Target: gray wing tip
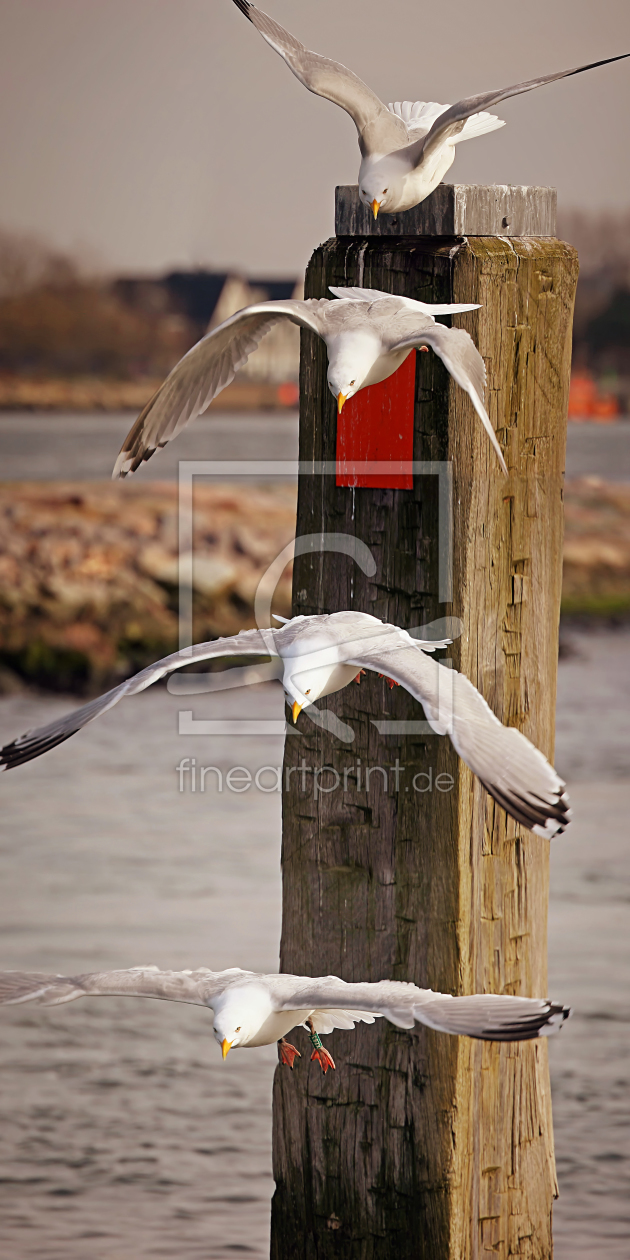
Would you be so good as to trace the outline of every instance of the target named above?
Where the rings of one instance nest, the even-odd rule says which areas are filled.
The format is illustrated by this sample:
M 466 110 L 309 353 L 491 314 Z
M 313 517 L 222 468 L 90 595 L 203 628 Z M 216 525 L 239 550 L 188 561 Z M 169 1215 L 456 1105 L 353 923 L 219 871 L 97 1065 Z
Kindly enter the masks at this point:
M 455 998 L 453 1008 L 447 1012 L 444 1006 L 433 1018 L 427 1016 L 427 1004 L 423 1003 L 414 1010 L 415 1018 L 438 1031 L 485 1041 L 498 1042 L 520 1042 L 556 1034 L 571 1013 L 570 1008 L 548 999 L 519 998 L 515 995 L 477 995 Z M 474 1005 L 466 1013 L 466 1002 Z M 445 999 L 446 995 L 433 995 L 437 998 Z M 430 1013 L 431 1002 L 428 1007 Z
M 251 21 L 250 10 L 255 7 L 249 0 L 233 0 L 239 10 L 243 13 L 246 18 Z
M 42 997 L 48 989 L 52 987 L 56 981 L 65 981 L 66 977 L 40 973 L 31 973 L 19 971 L 2 971 L 0 975 L 0 1005 L 10 1005 L 19 1004 Z

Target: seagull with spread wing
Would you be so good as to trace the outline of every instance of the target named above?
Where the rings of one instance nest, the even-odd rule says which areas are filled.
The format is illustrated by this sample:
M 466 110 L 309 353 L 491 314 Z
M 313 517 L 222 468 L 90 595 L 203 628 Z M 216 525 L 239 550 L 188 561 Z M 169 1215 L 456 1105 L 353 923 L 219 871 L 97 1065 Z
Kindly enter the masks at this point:
M 280 679 L 295 722 L 303 709 L 321 718 L 314 702 L 359 679 L 362 670 L 371 670 L 402 686 L 421 703 L 431 728 L 438 734 L 448 734 L 458 754 L 482 782 L 492 797 L 516 820 L 546 839 L 564 831 L 571 817 L 565 785 L 542 753 L 518 729 L 503 726 L 477 690 L 464 675 L 440 665 L 430 654 L 450 641 L 418 641 L 407 631 L 362 612 L 344 611 L 328 615 L 298 616 L 275 629 L 253 630 L 180 650 L 141 671 L 102 696 L 46 726 L 26 733 L 0 749 L 0 771 L 16 767 L 59 745 L 125 697 L 135 695 L 172 672 L 199 661 L 229 656 L 270 655 L 276 662 L 275 676 Z
M 356 126 L 362 159 L 359 174 L 359 194 L 362 202 L 372 208 L 375 219 L 380 211 L 390 214 L 407 210 L 425 200 L 444 177 L 454 161 L 456 145 L 461 141 L 483 135 L 505 125 L 504 121 L 485 111 L 504 100 L 556 81 L 630 56 L 624 54 L 463 99 L 450 106 L 429 102 L 397 102 L 386 106 L 362 80 L 342 64 L 309 51 L 291 34 L 248 0 L 234 0 L 237 6 L 308 90 L 337 104 L 349 114 Z
M 340 413 L 346 400 L 367 386 L 378 383 L 394 373 L 414 348 L 434 350 L 458 385 L 467 393 L 487 432 L 505 474 L 505 461 L 483 401 L 486 378 L 484 363 L 468 332 L 436 323 L 435 317 L 478 309 L 479 304 L 431 304 L 370 289 L 330 287 L 337 300 L 317 299 L 260 302 L 242 309 L 203 337 L 177 364 L 143 410 L 127 436 L 115 464 L 113 478 L 132 473 L 207 408 L 211 401 L 229 384 L 270 328 L 284 318 L 322 337 L 328 352 L 328 385 Z
M 356 1022 L 372 1023 L 381 1016 L 399 1028 L 410 1029 L 417 1022 L 441 1032 L 494 1041 L 522 1041 L 556 1033 L 570 1013 L 569 1008 L 547 1000 L 506 995 L 484 994 L 456 997 L 418 988 L 414 983 L 384 980 L 374 983 L 348 983 L 336 977 L 308 977 L 280 974 L 265 975 L 233 968 L 218 973 L 204 968 L 193 971 L 163 971 L 153 966 L 70 976 L 12 971 L 0 972 L 0 1004 L 15 1005 L 32 1001 L 51 1006 L 63 1004 L 85 996 L 131 996 L 185 1002 L 206 1007 L 213 1011 L 213 1033 L 225 1059 L 230 1049 L 278 1044 L 280 1062 L 291 1067 L 301 1053 L 284 1038 L 290 1030 L 300 1025 L 308 1031 L 312 1049 L 311 1059 L 319 1062 L 324 1073 L 336 1064 L 319 1036 L 335 1029 L 353 1029 Z

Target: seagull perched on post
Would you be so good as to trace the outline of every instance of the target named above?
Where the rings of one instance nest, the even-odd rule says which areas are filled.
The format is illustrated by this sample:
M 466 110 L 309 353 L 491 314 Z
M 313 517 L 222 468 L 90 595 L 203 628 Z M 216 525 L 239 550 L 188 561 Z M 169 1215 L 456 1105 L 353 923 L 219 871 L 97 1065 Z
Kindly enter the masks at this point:
M 504 121 L 486 111 L 501 101 L 567 77 L 622 59 L 630 54 L 624 54 L 463 99 L 450 106 L 424 101 L 390 103 L 387 107 L 363 81 L 344 65 L 308 50 L 291 34 L 248 0 L 234 0 L 237 6 L 308 90 L 337 104 L 349 114 L 356 126 L 362 159 L 359 174 L 359 194 L 361 201 L 372 209 L 375 219 L 380 211 L 391 214 L 407 210 L 425 200 L 442 180 L 454 161 L 456 143 L 485 134 L 505 125 Z
M 546 839 L 564 831 L 571 817 L 565 785 L 541 752 L 518 729 L 503 727 L 476 688 L 462 674 L 441 665 L 428 654 L 451 641 L 418 641 L 407 631 L 362 612 L 343 611 L 327 615 L 299 616 L 274 629 L 252 630 L 180 650 L 151 665 L 100 697 L 46 726 L 24 734 L 0 749 L 0 771 L 28 762 L 61 743 L 127 696 L 136 694 L 172 672 L 204 659 L 248 655 L 270 655 L 277 663 L 276 677 L 281 680 L 295 722 L 303 709 L 308 713 L 319 699 L 340 690 L 360 676 L 360 670 L 372 670 L 401 685 L 421 703 L 431 728 L 438 734 L 448 733 L 456 750 L 501 807 L 516 820 Z
M 384 980 L 374 983 L 347 983 L 336 977 L 309 977 L 279 974 L 264 975 L 233 968 L 217 973 L 204 968 L 193 971 L 163 971 L 154 966 L 70 976 L 12 971 L 0 972 L 0 1004 L 15 1005 L 31 1001 L 46 1005 L 60 1005 L 84 996 L 133 996 L 185 1002 L 208 1007 L 213 1011 L 213 1033 L 225 1059 L 231 1049 L 278 1044 L 280 1062 L 291 1067 L 301 1053 L 285 1039 L 288 1032 L 299 1025 L 307 1029 L 312 1049 L 311 1059 L 319 1062 L 324 1073 L 336 1065 L 320 1038 L 334 1029 L 352 1029 L 357 1022 L 371 1023 L 382 1016 L 399 1028 L 410 1029 L 418 1022 L 440 1032 L 493 1041 L 522 1041 L 556 1033 L 570 1013 L 569 1008 L 547 1000 L 495 994 L 456 997 L 419 988 L 413 983 Z
M 479 304 L 431 304 L 370 289 L 329 287 L 338 300 L 316 299 L 260 302 L 244 308 L 204 336 L 177 364 L 143 410 L 127 436 L 115 464 L 112 478 L 123 477 L 134 471 L 198 416 L 234 377 L 267 332 L 278 321 L 285 318 L 323 338 L 328 352 L 328 385 L 340 413 L 346 400 L 367 386 L 383 381 L 397 370 L 414 348 L 434 350 L 458 385 L 465 390 L 485 428 L 505 474 L 508 469 L 483 402 L 486 377 L 484 362 L 467 331 L 437 324 L 434 317 L 478 309 Z

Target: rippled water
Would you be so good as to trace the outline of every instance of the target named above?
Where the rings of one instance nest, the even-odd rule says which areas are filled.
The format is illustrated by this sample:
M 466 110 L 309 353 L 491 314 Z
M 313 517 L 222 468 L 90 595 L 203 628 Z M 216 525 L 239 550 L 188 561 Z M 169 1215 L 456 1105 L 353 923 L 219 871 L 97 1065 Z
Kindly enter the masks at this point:
M 270 1111 L 275 1048 L 231 1054 L 224 1064 L 210 1030 L 210 1014 L 192 1006 L 109 998 L 54 1010 L 23 1007 L 4 1010 L 0 1038 L 0 1251 L 10 1259 L 67 1260 L 135 1260 L 143 1256 L 222 1257 L 239 1252 L 260 1258 L 268 1254 L 269 1202 L 272 1193 Z M 70 972 L 147 963 L 177 967 L 202 965 L 277 970 L 280 921 L 280 807 L 277 795 L 179 795 L 175 768 L 185 753 L 206 764 L 258 766 L 282 759 L 282 740 L 267 737 L 263 748 L 251 737 L 181 739 L 176 732 L 177 699 L 157 690 L 121 706 L 72 742 L 38 762 L 2 777 L 5 806 L 0 860 L 3 909 L 2 966 Z M 67 701 L 18 697 L 0 705 L 2 733 L 17 732 L 69 707 Z M 253 688 L 213 698 L 213 712 L 265 714 L 282 704 L 280 694 Z
M 204 1010 L 175 1004 L 108 999 L 52 1010 L 23 1007 L 3 1011 L 0 1038 L 0 1244 L 8 1260 L 137 1260 L 141 1257 L 267 1256 L 271 1181 L 270 1105 L 275 1049 L 233 1053 L 223 1065 Z M 176 715 L 182 701 L 155 690 L 123 704 L 73 741 L 0 780 L 4 804 L 0 853 L 2 900 L 1 966 L 66 971 L 137 965 L 277 968 L 280 915 L 280 808 L 277 794 L 179 794 L 175 768 L 184 754 L 218 766 L 280 764 L 279 738 L 178 737 Z M 561 662 L 557 762 L 571 782 L 576 820 L 569 837 L 553 846 L 550 927 L 550 992 L 573 1004 L 576 1012 L 559 1038 L 551 1040 L 556 1145 L 561 1195 L 556 1211 L 556 1260 L 628 1260 L 630 1231 L 630 996 L 630 763 L 630 634 L 572 635 L 574 654 Z M 7 738 L 70 707 L 63 700 L 25 696 L 0 703 L 0 738 Z M 280 691 L 251 689 L 213 696 L 212 715 L 279 716 Z M 186 700 L 206 716 L 208 699 Z
M 575 820 L 565 839 L 552 845 L 549 933 L 549 988 L 575 1009 L 560 1037 L 549 1041 L 560 1197 L 554 1211 L 555 1260 L 627 1260 L 630 1255 L 630 632 L 572 633 L 567 637 L 574 654 L 560 662 L 556 765 L 570 783 Z
M 117 453 L 135 418 L 133 413 L 98 414 L 0 413 L 0 444 L 3 480 L 109 480 Z M 178 479 L 179 460 L 295 460 L 297 477 L 298 437 L 297 415 L 293 413 L 230 413 L 212 412 L 185 429 L 174 442 L 137 470 L 133 479 L 141 481 Z
M 0 446 L 2 453 L 2 477 L 7 480 L 72 479 L 108 479 L 118 450 L 135 417 L 135 413 L 16 413 L 0 412 Z M 184 430 L 173 443 L 138 470 L 134 476 L 141 480 L 177 478 L 179 460 L 240 460 L 245 450 L 249 459 L 298 459 L 298 422 L 296 413 L 224 413 L 212 411 Z M 627 418 L 613 425 L 590 424 L 569 424 L 566 472 L 567 478 L 596 474 L 610 480 L 630 480 L 630 422 Z

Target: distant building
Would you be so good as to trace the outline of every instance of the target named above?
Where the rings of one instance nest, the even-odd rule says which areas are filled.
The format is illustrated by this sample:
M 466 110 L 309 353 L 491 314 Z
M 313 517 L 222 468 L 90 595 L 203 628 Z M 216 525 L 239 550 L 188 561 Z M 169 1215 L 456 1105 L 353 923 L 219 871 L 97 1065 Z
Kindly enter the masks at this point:
M 284 300 L 303 297 L 303 285 L 295 280 L 270 278 L 251 279 L 234 272 L 214 272 L 198 269 L 194 271 L 174 271 L 160 278 L 124 277 L 115 281 L 114 288 L 117 295 L 129 306 L 153 315 L 160 314 L 182 318 L 190 328 L 191 344 L 245 306 L 259 301 Z M 278 383 L 297 380 L 299 368 L 299 328 L 284 320 L 270 331 L 239 374 L 239 379 L 260 382 Z

